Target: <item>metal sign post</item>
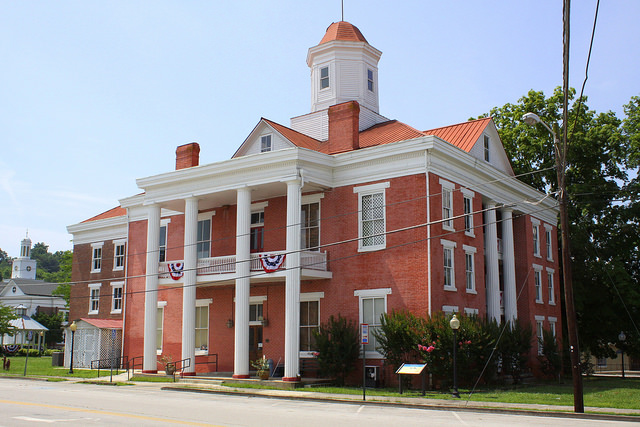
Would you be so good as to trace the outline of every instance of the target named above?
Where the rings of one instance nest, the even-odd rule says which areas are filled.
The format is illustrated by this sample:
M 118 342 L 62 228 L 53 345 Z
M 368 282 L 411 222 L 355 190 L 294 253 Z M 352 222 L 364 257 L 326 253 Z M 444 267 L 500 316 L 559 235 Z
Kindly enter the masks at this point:
M 111 332 L 111 348 L 110 369 L 110 382 L 114 381 L 113 380 L 113 376 L 114 358 L 114 352 L 116 333 L 116 329 L 112 329 Z
M 33 336 L 33 332 L 34 331 L 30 330 L 27 333 L 26 342 L 27 340 L 26 356 L 24 370 L 23 376 L 27 377 L 26 376 L 27 372 L 27 368 L 29 352 L 30 348 L 29 347 L 29 342 L 32 340 Z M 24 319 L 23 321 L 23 326 L 24 324 Z
M 365 345 L 369 343 L 369 325 L 362 323 L 361 326 L 361 336 L 362 354 L 363 366 L 363 377 L 362 375 L 363 380 L 362 384 L 363 394 L 363 401 L 366 400 L 366 360 Z

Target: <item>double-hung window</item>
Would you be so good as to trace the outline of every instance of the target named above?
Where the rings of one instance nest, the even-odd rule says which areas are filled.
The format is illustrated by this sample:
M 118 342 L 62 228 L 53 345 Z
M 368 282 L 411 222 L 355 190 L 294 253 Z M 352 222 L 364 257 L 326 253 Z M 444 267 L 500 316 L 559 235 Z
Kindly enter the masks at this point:
M 465 265 L 466 287 L 466 293 L 476 293 L 475 278 L 475 258 L 476 248 L 465 245 L 463 247 L 465 254 Z
M 536 324 L 536 335 L 538 343 L 537 349 L 538 355 L 542 355 L 543 353 L 543 328 L 544 316 L 537 316 L 536 314 L 535 318 Z
M 389 187 L 389 182 L 380 183 L 353 188 L 354 193 L 359 194 L 359 250 L 364 251 L 382 249 L 386 247 L 386 222 L 385 189 Z
M 159 235 L 159 262 L 162 262 L 166 261 L 166 256 L 167 234 L 167 226 L 163 224 L 160 228 Z
M 367 69 L 367 86 L 369 91 L 373 92 L 374 90 L 374 74 L 372 69 Z
M 453 191 L 456 186 L 452 183 L 441 179 L 440 182 L 441 186 L 442 204 L 442 225 L 443 229 L 452 231 L 454 230 L 453 221 Z
M 111 282 L 112 292 L 111 314 L 117 314 L 122 312 L 123 306 L 123 288 L 124 282 Z
M 320 203 L 317 202 L 302 204 L 301 209 L 301 249 L 319 250 L 320 223 L 319 219 L 320 211 Z
M 92 253 L 91 270 L 92 273 L 96 273 L 101 271 L 102 255 L 102 250 L 104 243 L 100 242 L 101 243 L 94 243 L 91 245 L 92 249 Z
M 542 278 L 541 280 L 542 272 L 542 267 L 534 264 L 533 268 L 534 270 L 534 279 L 536 303 L 543 303 L 542 290 Z
M 473 214 L 473 198 L 475 193 L 471 191 L 466 189 L 462 189 L 463 197 L 464 219 L 464 224 L 465 234 L 474 237 L 475 235 L 474 231 Z
M 533 218 L 531 219 L 532 223 L 532 232 L 533 248 L 533 252 L 534 256 L 539 257 L 540 257 L 540 231 L 539 233 L 540 222 Z
M 554 305 L 555 305 L 555 292 L 554 279 L 554 275 L 555 271 L 550 268 L 546 268 L 547 274 L 548 283 L 549 299 L 549 304 Z
M 553 256 L 552 235 L 552 227 L 548 225 L 545 224 L 545 232 L 546 252 L 547 260 L 552 261 L 554 257 Z
M 164 313 L 164 309 L 166 305 L 166 301 L 158 301 L 157 309 L 156 314 L 156 342 L 157 352 L 159 355 L 162 351 L 163 345 L 163 333 Z
M 443 248 L 443 271 L 444 277 L 443 281 L 445 290 L 456 290 L 455 283 L 455 275 L 454 254 L 454 250 L 457 244 L 452 241 L 441 239 L 441 244 Z
M 211 219 L 205 219 L 203 220 L 199 220 L 197 226 L 197 259 L 206 258 L 210 257 L 210 249 L 211 227 Z
M 196 300 L 195 315 L 195 350 L 206 353 L 208 351 L 209 323 L 209 304 L 213 301 L 210 299 L 200 299 Z
M 125 256 L 126 242 L 121 240 L 117 241 L 114 241 L 114 255 L 113 270 L 116 271 L 123 270 L 125 265 Z
M 100 289 L 101 285 L 100 283 L 96 284 L 89 284 L 89 310 L 88 314 L 98 314 L 99 310 Z
M 320 324 L 320 299 L 324 297 L 324 292 L 313 292 L 311 293 L 302 293 L 300 296 L 300 350 L 301 356 L 311 357 L 313 352 L 317 350 L 313 333 L 319 330 Z
M 369 325 L 369 343 L 365 345 L 365 358 L 382 358 L 381 354 L 377 351 L 378 345 L 375 337 L 374 332 L 379 330 L 381 326 L 381 316 L 386 313 L 387 301 L 387 295 L 391 294 L 391 288 L 383 288 L 379 289 L 358 290 L 354 291 L 354 296 L 359 297 L 359 315 L 360 323 L 364 323 Z
M 484 134 L 483 140 L 483 144 L 484 160 L 488 162 L 490 161 L 490 140 L 489 136 L 485 135 Z
M 320 70 L 320 90 L 325 89 L 329 87 L 330 86 L 329 75 L 329 67 L 322 67 Z
M 264 135 L 262 136 L 261 137 L 261 149 L 260 147 L 261 152 L 267 152 L 272 151 L 272 139 L 271 135 Z

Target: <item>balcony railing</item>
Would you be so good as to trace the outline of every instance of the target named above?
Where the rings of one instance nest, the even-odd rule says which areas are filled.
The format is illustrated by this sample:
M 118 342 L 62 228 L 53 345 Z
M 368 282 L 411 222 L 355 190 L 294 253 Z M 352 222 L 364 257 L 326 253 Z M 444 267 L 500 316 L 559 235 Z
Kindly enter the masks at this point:
M 236 255 L 229 255 L 227 256 L 204 258 L 198 259 L 197 266 L 197 275 L 231 274 L 236 272 Z M 309 251 L 301 251 L 301 264 L 302 268 L 321 271 L 328 271 L 327 266 L 327 257 L 325 252 Z M 181 278 L 184 264 L 182 260 L 176 260 L 159 263 L 159 279 L 169 279 L 172 269 L 174 278 Z M 250 271 L 264 271 L 260 260 L 265 256 L 270 256 L 284 254 L 285 251 L 252 253 L 250 260 Z M 282 268 L 286 270 L 288 258 L 285 258 Z

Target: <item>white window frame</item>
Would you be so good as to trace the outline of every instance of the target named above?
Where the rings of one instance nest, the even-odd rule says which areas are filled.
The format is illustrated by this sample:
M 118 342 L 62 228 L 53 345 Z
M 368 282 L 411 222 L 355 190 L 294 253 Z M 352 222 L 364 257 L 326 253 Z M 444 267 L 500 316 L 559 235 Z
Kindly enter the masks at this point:
M 321 323 L 321 301 L 324 297 L 324 292 L 311 292 L 307 293 L 300 293 L 300 303 L 317 302 L 318 304 L 318 327 Z M 314 351 L 303 351 L 299 350 L 299 358 L 311 358 L 315 357 Z M 300 327 L 302 330 L 302 321 Z M 308 325 L 304 327 L 309 327 Z
M 101 268 L 103 255 L 103 250 L 104 242 L 91 243 L 92 256 L 91 263 L 91 273 L 97 273 L 101 272 Z
M 475 193 L 473 191 L 463 188 L 462 187 L 461 191 L 463 195 L 464 222 L 465 235 L 472 237 L 475 237 L 474 225 L 473 216 L 474 215 L 473 208 L 473 198 L 475 197 Z
M 486 162 L 490 162 L 490 137 L 487 135 L 483 135 L 483 149 L 484 159 Z
M 531 217 L 532 229 L 533 254 L 536 257 L 541 257 L 540 246 L 541 239 L 540 238 L 540 221 Z
M 464 310 L 464 314 L 467 316 L 478 316 L 479 314 L 479 309 L 475 308 L 469 308 L 465 307 Z
M 477 252 L 477 248 L 466 245 L 463 245 L 463 249 L 465 253 L 465 288 L 467 293 L 473 294 L 477 294 L 475 278 L 475 255 Z M 469 271 L 469 258 L 471 261 L 471 268 Z M 471 283 L 471 287 L 469 286 Z
M 543 352 L 543 341 L 544 321 L 545 317 L 536 315 L 535 318 L 536 326 L 537 350 L 537 354 L 542 356 Z
M 113 267 L 113 271 L 120 271 L 124 270 L 126 259 L 126 243 L 127 243 L 126 239 L 117 240 L 113 241 L 114 249 Z M 118 252 L 121 247 L 122 252 L 120 255 Z
M 455 184 L 446 180 L 440 179 L 439 182 L 441 186 L 442 210 L 442 226 L 443 230 L 455 231 L 453 221 L 453 193 L 455 189 Z
M 202 223 L 208 221 L 209 225 L 208 234 L 200 239 L 196 236 L 197 243 L 196 244 L 196 249 L 197 259 L 202 259 L 211 257 L 211 250 L 212 222 L 213 224 L 211 213 L 207 211 L 207 213 L 198 215 L 197 230 L 197 235 L 200 234 L 200 228 Z M 206 246 L 206 256 L 201 256 L 205 251 L 204 250 Z
M 547 258 L 548 261 L 552 261 L 554 260 L 553 251 L 552 230 L 552 226 L 548 225 L 549 224 L 544 224 L 545 231 L 545 235 Z
M 542 283 L 542 270 L 543 270 L 542 266 L 534 264 L 533 266 L 534 272 L 534 283 L 535 297 L 536 295 L 535 302 L 541 304 L 545 303 L 543 300 Z
M 389 181 L 379 183 L 356 187 L 353 188 L 353 192 L 358 195 L 358 233 L 359 237 L 358 242 L 358 251 L 360 252 L 380 250 L 386 248 L 386 227 L 387 223 L 386 206 L 386 190 L 390 185 Z M 365 236 L 363 234 L 363 198 L 367 196 L 372 196 L 378 194 L 382 194 L 382 218 L 367 219 L 366 221 L 382 221 L 383 229 L 382 234 L 376 233 Z M 365 245 L 365 239 L 372 238 L 375 237 L 382 236 L 382 243 Z
M 165 312 L 165 308 L 168 302 L 164 301 L 158 301 L 157 304 L 156 317 L 157 321 L 158 312 L 160 310 L 161 321 L 156 322 L 156 337 L 157 341 L 156 346 L 156 351 L 157 355 L 161 354 L 163 350 L 163 339 Z
M 260 138 L 260 151 L 261 153 L 273 151 L 273 139 L 272 134 L 265 134 L 267 135 L 262 135 Z
M 262 306 L 262 315 L 260 316 L 256 310 L 256 320 L 249 320 L 249 326 L 256 326 L 263 325 L 264 317 L 264 302 L 268 299 L 266 295 L 263 296 L 250 296 L 249 303 L 250 306 L 254 305 L 257 306 Z M 262 319 L 259 318 L 262 317 Z M 235 297 L 234 300 L 235 302 Z
M 167 262 L 167 254 L 168 232 L 168 224 L 170 223 L 170 219 L 161 219 L 161 222 L 159 232 L 159 245 L 158 250 L 159 262 Z M 162 240 L 162 229 L 164 226 L 164 245 L 160 244 Z
M 124 300 L 124 293 L 123 295 L 124 287 L 124 280 L 119 282 L 112 282 L 111 285 L 111 314 L 118 314 L 122 313 L 123 306 Z M 116 293 L 117 288 L 119 291 L 119 295 L 117 298 Z M 119 308 L 116 307 L 116 302 L 119 301 Z
M 548 288 L 549 294 L 549 301 L 548 301 L 550 305 L 554 305 L 556 304 L 555 293 L 555 282 L 554 280 L 555 270 L 551 268 L 547 267 L 546 269 L 547 273 Z
M 209 332 L 210 324 L 210 304 L 212 304 L 212 298 L 206 299 L 197 299 L 195 304 L 196 308 L 195 314 L 196 318 L 194 323 L 194 327 L 195 331 L 200 330 L 206 330 L 206 349 L 202 349 L 196 346 L 195 351 L 195 355 L 204 355 L 208 354 L 209 348 L 209 340 L 210 330 Z M 197 323 L 198 319 L 197 313 L 198 309 L 203 309 L 201 308 L 206 307 L 207 317 L 206 315 L 207 323 L 206 327 L 198 327 Z
M 359 315 L 359 324 L 363 324 L 364 315 L 363 304 L 363 300 L 370 299 L 380 298 L 384 299 L 384 308 L 383 313 L 387 313 L 387 309 L 388 305 L 387 296 L 393 293 L 392 292 L 391 288 L 376 288 L 378 289 L 355 290 L 353 295 L 358 297 Z M 384 359 L 383 355 L 377 351 L 365 350 L 365 359 Z M 369 333 L 370 342 L 372 340 L 372 336 L 371 332 L 372 328 L 379 327 L 380 323 L 369 324 L 370 335 Z
M 459 307 L 457 306 L 447 305 L 443 305 L 442 308 L 443 313 L 447 316 L 452 316 L 459 313 Z
M 301 201 L 301 212 L 303 206 L 307 205 L 318 204 L 318 218 L 317 225 L 312 227 L 305 227 L 305 223 L 301 223 L 301 250 L 320 251 L 321 241 L 321 220 L 320 222 L 321 214 L 321 205 L 320 200 L 324 197 L 324 193 L 318 193 L 316 194 L 302 196 Z M 318 237 L 318 247 L 307 247 L 306 240 L 306 235 L 304 230 L 317 229 Z
M 325 90 L 330 89 L 331 85 L 330 81 L 330 77 L 331 71 L 329 66 L 323 66 L 325 67 L 320 67 L 318 71 L 319 81 L 319 90 L 321 91 Z M 326 70 L 326 76 L 323 76 L 323 71 Z M 326 86 L 323 86 L 323 82 L 326 81 Z
M 89 289 L 89 304 L 88 315 L 95 315 L 99 313 L 100 291 L 102 284 L 100 283 L 92 283 L 88 285 Z
M 373 69 L 369 68 L 367 68 L 367 89 L 372 92 L 375 93 L 375 88 L 374 73 Z
M 443 248 L 443 284 L 444 290 L 451 291 L 456 291 L 455 270 L 455 248 L 457 247 L 457 243 L 449 240 L 441 239 L 440 242 Z M 449 266 L 446 265 L 447 258 L 446 253 L 450 250 L 450 255 L 451 265 Z M 450 271 L 450 277 L 451 279 L 449 284 L 447 284 L 447 273 L 449 267 Z
M 555 338 L 557 338 L 557 328 L 556 330 L 557 318 L 555 317 L 549 316 L 548 319 L 550 330 Z

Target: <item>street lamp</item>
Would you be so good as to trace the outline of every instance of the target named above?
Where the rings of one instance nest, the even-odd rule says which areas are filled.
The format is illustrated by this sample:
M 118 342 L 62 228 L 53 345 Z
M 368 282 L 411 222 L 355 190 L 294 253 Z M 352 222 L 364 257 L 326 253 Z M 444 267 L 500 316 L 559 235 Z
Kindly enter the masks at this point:
M 450 326 L 453 331 L 453 389 L 452 396 L 457 398 L 461 398 L 460 397 L 457 387 L 457 359 L 456 355 L 457 349 L 457 332 L 460 326 L 460 322 L 455 313 L 450 321 Z
M 562 149 L 556 133 L 534 113 L 528 112 L 522 118 L 525 123 L 529 125 L 542 124 L 553 136 L 554 144 L 555 160 L 559 194 L 559 206 L 562 247 L 562 262 L 564 291 L 571 364 L 572 370 L 574 402 L 574 411 L 580 413 L 584 412 L 583 390 L 577 327 L 577 322 L 573 295 L 569 229 L 569 222 L 567 210 L 566 169 L 566 137 Z
M 621 356 L 622 366 L 621 371 L 622 376 L 623 380 L 625 377 L 624 354 L 624 350 L 621 346 L 620 351 L 621 349 Z M 618 334 L 618 339 L 620 343 L 624 344 L 626 340 L 626 336 L 624 332 L 622 331 Z
M 70 367 L 69 374 L 73 374 L 73 364 L 74 344 L 74 336 L 77 329 L 77 325 L 75 321 L 73 321 L 71 325 L 69 327 L 71 331 L 71 340 L 70 361 Z

